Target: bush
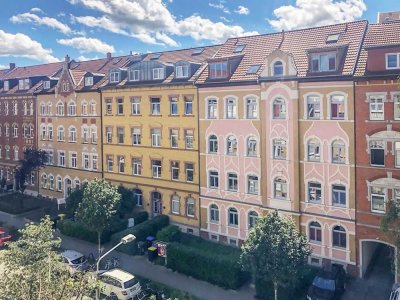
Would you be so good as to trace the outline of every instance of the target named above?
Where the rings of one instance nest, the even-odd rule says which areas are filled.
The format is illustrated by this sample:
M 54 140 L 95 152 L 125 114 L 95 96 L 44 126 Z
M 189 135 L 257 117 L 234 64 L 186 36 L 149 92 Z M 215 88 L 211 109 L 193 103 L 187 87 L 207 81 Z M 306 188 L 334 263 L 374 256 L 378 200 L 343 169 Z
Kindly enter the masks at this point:
M 239 264 L 239 257 L 237 249 L 226 246 L 218 245 L 213 243 L 213 246 L 219 246 L 219 248 L 226 247 L 223 252 L 228 253 L 230 249 L 233 252 L 228 255 L 220 254 L 207 244 L 211 242 L 206 242 L 199 248 L 194 247 L 180 243 L 170 243 L 167 247 L 167 267 L 198 279 L 203 280 L 222 287 L 232 289 L 237 289 L 249 280 L 249 274 L 241 270 L 241 266 Z M 194 244 L 200 244 L 199 240 L 194 239 Z
M 165 227 L 158 232 L 156 236 L 156 239 L 160 241 L 167 242 L 176 242 L 181 240 L 182 233 L 179 227 L 175 225 L 170 225 L 166 227 Z
M 164 215 L 157 216 L 150 220 L 148 220 L 135 226 L 116 233 L 112 235 L 111 240 L 114 244 L 120 242 L 121 238 L 128 234 L 132 234 L 136 236 L 136 240 L 135 241 L 125 245 L 122 245 L 116 250 L 131 255 L 135 255 L 137 252 L 137 241 L 145 241 L 148 235 L 155 236 L 157 232 L 169 224 L 169 216 Z
M 127 214 L 131 213 L 135 205 L 135 204 L 132 191 L 128 189 L 121 185 L 119 186 L 118 187 L 118 191 L 121 195 L 121 200 L 117 208 L 117 214 L 121 217 L 119 218 L 124 218 Z
M 83 225 L 81 223 L 70 220 L 61 220 L 57 222 L 57 226 L 59 230 L 60 230 L 62 234 L 80 239 L 93 243 L 97 243 L 97 233 L 89 230 Z M 111 233 L 104 231 L 101 237 L 101 242 L 104 243 L 108 242 L 110 239 Z
M 147 215 L 149 214 L 145 211 L 138 211 L 140 212 L 136 212 L 128 214 L 125 215 L 126 218 L 134 218 L 135 225 L 137 225 L 144 222 L 145 221 L 147 221 L 149 216 Z
M 81 188 L 73 190 L 66 200 L 66 212 L 67 218 L 71 218 L 75 217 L 75 213 L 79 205 L 82 202 L 84 187 L 83 185 Z

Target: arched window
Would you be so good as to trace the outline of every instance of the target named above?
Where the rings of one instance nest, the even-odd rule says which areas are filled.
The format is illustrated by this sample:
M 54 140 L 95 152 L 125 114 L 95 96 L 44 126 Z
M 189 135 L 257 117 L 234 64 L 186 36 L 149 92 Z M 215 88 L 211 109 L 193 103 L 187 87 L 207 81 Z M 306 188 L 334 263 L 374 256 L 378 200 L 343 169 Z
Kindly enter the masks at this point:
M 74 188 L 76 189 L 80 189 L 81 185 L 81 183 L 79 179 L 77 177 L 74 181 Z
M 13 133 L 12 133 L 14 138 L 17 138 L 18 136 L 18 126 L 17 124 L 13 124 L 12 127 L 12 129 Z
M 34 138 L 34 126 L 33 125 L 29 125 L 29 136 L 30 138 Z
M 68 116 L 76 116 L 76 105 L 75 101 L 71 100 L 68 103 Z
M 48 102 L 47 107 L 47 115 L 50 116 L 52 115 L 52 103 L 50 102 Z
M 209 153 L 218 153 L 218 140 L 216 136 L 215 135 L 211 135 L 209 138 L 208 147 Z
M 250 211 L 248 214 L 248 229 L 252 228 L 256 223 L 259 217 L 258 213 L 254 211 Z
M 48 124 L 47 128 L 48 140 L 53 140 L 53 125 L 49 124 Z
M 56 108 L 56 112 L 57 116 L 64 116 L 64 103 L 60 101 L 57 104 Z
M 88 105 L 86 101 L 84 101 L 86 100 L 82 101 L 81 105 L 82 113 L 81 111 L 82 116 L 87 116 L 88 114 Z
M 279 178 L 275 178 L 274 183 L 274 197 L 280 199 L 287 199 L 287 184 L 286 180 L 283 179 L 278 177 Z
M 273 76 L 282 76 L 283 74 L 283 63 L 280 61 L 276 61 L 273 65 Z
M 50 190 L 54 190 L 54 177 L 53 175 L 49 175 L 49 188 Z
M 192 198 L 188 198 L 186 201 L 186 215 L 190 217 L 194 217 L 195 215 L 195 200 Z
M 89 112 L 91 116 L 95 116 L 96 114 L 96 102 L 93 100 L 90 101 Z
M 46 189 L 47 187 L 47 176 L 46 174 L 42 174 L 41 180 L 42 184 L 42 188 Z
M 339 140 L 335 140 L 332 144 L 332 150 L 331 148 L 332 154 L 332 163 L 343 164 L 346 162 L 346 153 L 345 144 L 343 141 Z
M 5 129 L 5 136 L 8 137 L 9 135 L 9 124 L 7 123 L 4 125 Z
M 40 114 L 41 116 L 45 116 L 47 111 L 46 106 L 46 104 L 45 103 L 41 103 L 40 106 Z
M 62 180 L 61 176 L 58 175 L 56 178 L 56 185 L 57 191 L 62 191 Z
M 236 208 L 229 208 L 228 213 L 228 224 L 229 226 L 233 226 L 237 227 L 239 224 L 238 212 Z
M 171 199 L 171 212 L 174 214 L 180 214 L 180 200 L 179 196 L 175 195 L 173 195 Z
M 76 128 L 73 126 L 72 125 L 69 129 L 69 142 L 76 142 L 77 132 L 76 133 Z
M 72 182 L 68 177 L 65 181 L 65 188 L 66 196 L 69 196 L 71 194 L 72 190 Z
M 235 137 L 231 135 L 227 139 L 227 155 L 237 155 L 237 142 L 236 137 Z
M 247 140 L 247 155 L 250 156 L 256 156 L 257 154 L 257 141 L 255 137 L 249 137 Z
M 333 228 L 332 237 L 332 245 L 333 247 L 346 248 L 347 243 L 346 230 L 341 226 L 338 225 Z
M 273 118 L 276 119 L 282 119 L 286 118 L 286 104 L 284 100 L 279 98 L 273 101 Z
M 87 125 L 85 124 L 84 124 L 81 129 L 82 129 L 82 133 L 81 131 L 82 137 L 82 143 L 88 143 L 89 135 L 89 130 Z
M 209 210 L 209 218 L 210 222 L 214 223 L 218 223 L 219 221 L 219 209 L 217 205 L 215 204 L 211 204 Z
M 316 139 L 312 139 L 308 141 L 307 147 L 308 161 L 310 161 L 319 162 L 321 158 L 320 149 L 320 142 Z
M 312 242 L 316 242 L 320 243 L 322 240 L 322 236 L 321 225 L 317 222 L 314 221 L 309 224 L 309 240 Z
M 97 142 L 97 129 L 96 125 L 91 125 L 90 130 L 90 139 L 92 144 L 96 144 Z
M 143 206 L 143 194 L 141 190 L 139 189 L 135 189 L 131 192 L 133 192 L 133 199 L 137 207 L 138 206 Z
M 33 107 L 33 102 L 29 102 L 29 114 L 32 115 L 33 115 L 34 108 Z
M 19 160 L 19 147 L 17 146 L 15 146 L 13 147 L 14 151 L 14 160 L 17 161 Z
M 65 139 L 65 134 L 64 127 L 62 126 L 58 126 L 57 131 L 57 140 L 60 141 L 64 141 Z
M 152 202 L 153 214 L 155 215 L 162 214 L 162 197 L 160 193 L 158 192 L 152 192 L 151 194 Z

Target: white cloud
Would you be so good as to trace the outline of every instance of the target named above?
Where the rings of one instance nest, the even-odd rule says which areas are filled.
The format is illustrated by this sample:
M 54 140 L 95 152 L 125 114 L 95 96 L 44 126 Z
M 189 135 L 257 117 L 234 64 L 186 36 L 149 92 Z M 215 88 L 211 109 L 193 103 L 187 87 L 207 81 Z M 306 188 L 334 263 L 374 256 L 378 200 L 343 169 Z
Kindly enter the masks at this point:
M 94 60 L 99 59 L 99 57 L 97 55 L 93 57 L 89 58 L 82 55 L 80 56 L 79 56 L 77 60 L 79 61 L 83 61 Z
M 24 13 L 13 16 L 10 19 L 11 22 L 16 23 L 31 23 L 36 25 L 40 25 L 47 26 L 51 28 L 56 29 L 65 34 L 69 34 L 73 32 L 72 31 L 71 29 L 68 25 L 64 24 L 57 20 L 53 18 L 45 17 L 39 17 L 38 15 L 31 13 L 27 12 L 29 13 Z
M 44 11 L 42 9 L 35 7 L 33 8 L 29 11 L 34 12 L 45 14 L 44 13 Z
M 224 5 L 225 1 L 221 1 L 218 3 L 209 3 L 209 6 L 223 11 L 224 13 L 229 14 L 231 13 L 229 9 Z
M 76 38 L 66 39 L 58 39 L 57 42 L 62 45 L 69 46 L 73 48 L 77 49 L 83 52 L 97 52 L 101 53 L 112 52 L 110 53 L 115 52 L 115 51 L 114 47 L 101 41 L 101 40 L 94 38 L 78 37 L 74 37 Z
M 6 65 L 0 64 L 0 70 L 9 69 L 9 65 Z
M 361 17 L 366 8 L 366 6 L 363 0 L 342 0 L 338 1 L 332 0 L 296 0 L 295 6 L 290 5 L 286 6 L 282 6 L 274 10 L 274 14 L 277 20 L 267 20 L 273 28 L 277 30 L 289 30 L 316 26 L 320 26 L 353 21 Z
M 0 30 L 0 56 L 6 56 L 23 57 L 32 59 L 43 62 L 55 62 L 60 60 L 51 55 L 53 51 L 50 49 L 46 49 L 38 42 L 32 39 L 28 36 L 21 33 L 13 34 L 5 32 L 2 30 Z
M 248 15 L 250 12 L 249 8 L 245 7 L 246 6 L 239 5 L 237 9 L 236 8 L 235 13 L 243 15 Z
M 181 17 L 177 17 L 172 14 L 162 0 L 97 0 L 67 0 L 72 4 L 79 4 L 96 11 L 101 16 L 71 16 L 72 21 L 93 28 L 98 28 L 115 33 L 134 37 L 145 43 L 154 44 L 161 44 L 171 46 L 176 46 L 180 45 L 170 36 L 190 36 L 197 40 L 201 39 L 208 40 L 215 42 L 224 42 L 228 37 L 255 34 L 257 32 L 246 32 L 241 26 L 233 26 L 227 25 L 221 22 L 214 22 L 209 19 L 194 15 L 185 18 Z M 224 1 L 219 2 L 223 5 Z

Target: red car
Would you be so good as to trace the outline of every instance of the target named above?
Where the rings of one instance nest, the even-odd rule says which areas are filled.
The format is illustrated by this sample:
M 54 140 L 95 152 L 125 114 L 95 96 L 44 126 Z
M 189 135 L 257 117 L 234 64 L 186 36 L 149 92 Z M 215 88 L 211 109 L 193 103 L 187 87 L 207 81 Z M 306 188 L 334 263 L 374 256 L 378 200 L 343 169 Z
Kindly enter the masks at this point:
M 12 236 L 11 235 L 6 228 L 2 227 L 0 227 L 0 247 L 4 246 L 4 243 L 11 240 Z

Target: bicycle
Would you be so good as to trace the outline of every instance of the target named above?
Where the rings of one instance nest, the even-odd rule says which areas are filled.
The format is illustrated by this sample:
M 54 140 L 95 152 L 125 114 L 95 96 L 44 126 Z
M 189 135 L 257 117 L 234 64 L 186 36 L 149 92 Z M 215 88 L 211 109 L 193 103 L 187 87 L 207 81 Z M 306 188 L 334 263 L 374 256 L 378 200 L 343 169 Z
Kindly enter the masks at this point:
M 116 268 L 120 265 L 119 260 L 118 258 L 114 257 L 111 258 L 106 260 L 105 266 L 105 270 L 108 270 Z

